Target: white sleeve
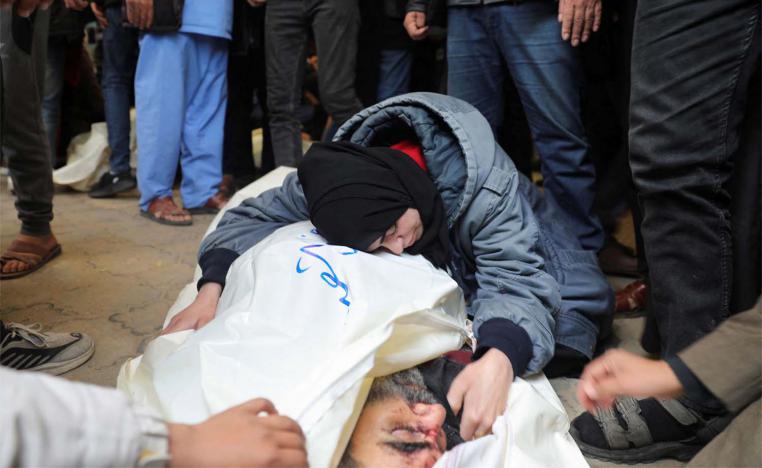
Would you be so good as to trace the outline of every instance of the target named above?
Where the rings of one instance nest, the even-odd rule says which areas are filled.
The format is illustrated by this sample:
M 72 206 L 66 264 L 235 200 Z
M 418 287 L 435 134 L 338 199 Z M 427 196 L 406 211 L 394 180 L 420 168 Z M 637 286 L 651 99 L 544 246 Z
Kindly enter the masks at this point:
M 37 373 L 16 371 L 0 368 L 0 467 L 83 466 L 91 467 L 112 466 L 134 466 L 153 455 L 166 456 L 168 446 L 167 428 L 164 422 L 146 409 L 131 404 L 125 395 L 118 390 L 80 383 Z

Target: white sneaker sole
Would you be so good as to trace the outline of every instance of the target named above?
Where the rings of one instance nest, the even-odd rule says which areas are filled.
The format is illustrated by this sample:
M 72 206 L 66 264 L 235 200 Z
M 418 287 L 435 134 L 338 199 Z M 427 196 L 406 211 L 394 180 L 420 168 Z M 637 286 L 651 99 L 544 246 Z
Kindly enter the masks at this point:
M 95 345 L 94 341 L 92 341 L 90 347 L 85 352 L 78 356 L 67 361 L 54 362 L 45 364 L 27 369 L 26 370 L 30 371 L 43 372 L 52 375 L 60 375 L 76 368 L 80 366 L 90 359 L 94 353 Z

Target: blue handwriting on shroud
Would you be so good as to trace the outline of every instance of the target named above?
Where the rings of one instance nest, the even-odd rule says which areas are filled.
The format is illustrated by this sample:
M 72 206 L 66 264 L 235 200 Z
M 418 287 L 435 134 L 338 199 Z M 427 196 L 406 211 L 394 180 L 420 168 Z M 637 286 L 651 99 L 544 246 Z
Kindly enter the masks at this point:
M 324 257 L 313 251 L 321 247 L 325 247 L 327 244 L 312 244 L 300 248 L 299 251 L 322 262 L 325 267 L 329 271 L 324 271 L 320 273 L 321 279 L 329 286 L 334 289 L 340 287 L 344 292 L 343 297 L 338 301 L 348 307 L 350 303 L 348 299 L 349 289 L 347 282 L 341 281 L 330 263 Z M 309 270 L 312 266 L 303 267 L 302 262 L 303 258 L 300 256 L 296 265 L 296 273 L 301 274 Z M 352 255 L 357 253 L 357 250 L 353 249 L 341 253 L 341 255 Z

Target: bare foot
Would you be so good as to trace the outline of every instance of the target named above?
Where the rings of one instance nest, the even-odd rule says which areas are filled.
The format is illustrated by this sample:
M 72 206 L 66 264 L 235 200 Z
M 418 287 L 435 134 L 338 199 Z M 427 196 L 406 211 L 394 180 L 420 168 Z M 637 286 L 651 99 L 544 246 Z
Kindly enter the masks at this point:
M 33 236 L 19 233 L 16 238 L 17 241 L 28 243 L 40 247 L 40 251 L 44 252 L 48 252 L 55 248 L 58 243 L 56 238 L 52 233 L 44 236 Z M 34 266 L 32 263 L 23 261 L 16 259 L 10 259 L 3 262 L 1 271 L 5 274 L 21 272 L 29 269 Z

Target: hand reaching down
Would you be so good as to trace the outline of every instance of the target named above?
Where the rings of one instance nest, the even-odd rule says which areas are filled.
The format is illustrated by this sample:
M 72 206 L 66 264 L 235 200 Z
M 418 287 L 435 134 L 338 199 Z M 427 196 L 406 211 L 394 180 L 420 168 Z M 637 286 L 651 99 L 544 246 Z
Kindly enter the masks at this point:
M 514 378 L 512 366 L 507 356 L 497 349 L 491 348 L 480 359 L 469 364 L 454 380 L 447 395 L 447 399 L 454 413 L 458 414 L 462 409 L 460 436 L 466 441 L 481 437 L 490 433 L 493 424 L 497 417 L 503 413 L 506 408 L 509 390 Z
M 298 424 L 288 417 L 279 415 L 271 402 L 262 398 L 252 400 L 216 415 L 197 425 L 169 424 L 169 448 L 171 455 L 170 467 L 191 466 L 215 467 L 220 466 L 263 467 L 307 467 L 307 455 L 304 435 Z
M 601 0 L 559 0 L 558 20 L 561 25 L 561 33 L 563 40 L 571 42 L 571 45 L 575 47 L 581 43 L 587 42 L 590 36 L 591 32 L 597 32 L 600 27 L 602 12 Z
M 608 351 L 588 364 L 585 368 L 580 378 L 577 389 L 577 397 L 584 408 L 590 412 L 594 412 L 597 407 L 608 408 L 612 406 L 616 397 L 621 396 L 644 397 L 654 397 L 664 399 L 672 398 L 681 394 L 683 390 L 682 385 L 667 362 L 645 358 L 623 350 L 613 349 Z
M 162 335 L 190 329 L 196 330 L 204 326 L 215 317 L 217 309 L 217 305 L 222 292 L 222 288 L 220 284 L 214 283 L 206 283 L 200 289 L 197 296 L 191 304 L 172 318 L 166 328 L 162 331 Z

